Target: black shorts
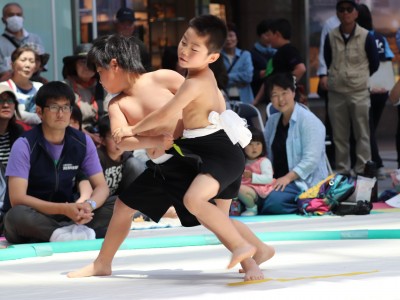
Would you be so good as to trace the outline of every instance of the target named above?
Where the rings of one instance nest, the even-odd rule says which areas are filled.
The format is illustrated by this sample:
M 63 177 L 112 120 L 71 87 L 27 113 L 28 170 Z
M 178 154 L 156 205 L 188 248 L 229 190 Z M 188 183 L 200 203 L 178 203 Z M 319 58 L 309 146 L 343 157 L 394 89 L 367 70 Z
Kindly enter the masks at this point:
M 239 144 L 233 145 L 231 141 L 223 129 L 212 134 L 200 137 L 192 138 L 182 138 L 175 141 L 175 145 L 179 147 L 178 151 L 184 156 L 177 152 L 177 148 L 171 148 L 168 152 L 182 158 L 183 160 L 192 161 L 192 165 L 196 164 L 198 173 L 209 174 L 220 183 L 219 193 L 213 198 L 220 199 L 231 199 L 237 197 L 241 182 L 245 166 L 245 158 L 243 150 Z
M 147 168 L 142 174 L 119 195 L 120 200 L 130 207 L 143 213 L 157 223 L 171 205 L 174 207 L 182 225 L 186 227 L 195 226 L 200 224 L 195 216 L 190 213 L 183 204 L 183 197 L 188 189 L 193 180 L 199 174 L 194 168 L 178 157 L 173 157 L 161 164 L 156 164 L 149 160 L 147 163 Z

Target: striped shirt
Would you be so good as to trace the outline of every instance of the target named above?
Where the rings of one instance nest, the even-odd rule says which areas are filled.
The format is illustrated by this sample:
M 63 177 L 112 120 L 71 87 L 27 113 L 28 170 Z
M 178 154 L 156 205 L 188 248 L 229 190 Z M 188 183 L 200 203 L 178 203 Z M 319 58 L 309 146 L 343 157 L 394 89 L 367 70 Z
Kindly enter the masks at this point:
M 0 162 L 5 166 L 6 166 L 8 162 L 9 156 L 11 149 L 10 136 L 9 132 L 6 132 L 4 135 L 0 135 Z

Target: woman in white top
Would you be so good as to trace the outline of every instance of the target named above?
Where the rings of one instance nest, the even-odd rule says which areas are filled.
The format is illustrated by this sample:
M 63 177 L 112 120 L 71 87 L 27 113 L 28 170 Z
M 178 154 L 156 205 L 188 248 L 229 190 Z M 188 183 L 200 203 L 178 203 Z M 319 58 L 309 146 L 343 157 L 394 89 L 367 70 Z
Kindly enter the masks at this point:
M 18 108 L 21 116 L 20 120 L 24 123 L 31 126 L 40 123 L 41 121 L 35 111 L 36 107 L 34 97 L 39 89 L 42 85 L 42 83 L 31 81 L 30 79 L 35 71 L 37 54 L 31 47 L 25 45 L 18 48 L 12 53 L 11 60 L 13 74 L 9 80 L 1 82 L 0 84 L 7 85 L 13 90 L 17 97 L 18 103 Z

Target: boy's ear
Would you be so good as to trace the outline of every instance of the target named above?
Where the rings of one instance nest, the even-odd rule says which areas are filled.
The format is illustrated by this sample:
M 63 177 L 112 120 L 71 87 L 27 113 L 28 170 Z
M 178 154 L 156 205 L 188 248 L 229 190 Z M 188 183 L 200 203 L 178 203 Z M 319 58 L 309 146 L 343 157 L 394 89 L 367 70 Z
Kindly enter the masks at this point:
M 209 57 L 209 63 L 213 63 L 214 62 L 220 57 L 220 53 L 212 53 Z
M 112 60 L 111 58 L 110 65 L 109 63 L 111 69 L 114 70 L 118 67 L 118 63 L 116 59 L 114 57 Z

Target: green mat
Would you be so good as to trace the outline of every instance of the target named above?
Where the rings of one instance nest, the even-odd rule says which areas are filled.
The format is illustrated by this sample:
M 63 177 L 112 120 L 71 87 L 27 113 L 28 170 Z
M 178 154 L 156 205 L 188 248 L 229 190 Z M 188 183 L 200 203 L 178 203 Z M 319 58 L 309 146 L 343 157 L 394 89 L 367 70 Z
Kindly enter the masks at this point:
M 396 229 L 384 230 L 366 230 L 317 231 L 279 232 L 271 232 L 257 233 L 257 236 L 263 241 L 269 242 L 272 241 L 299 241 L 322 240 L 366 239 L 400 239 L 400 230 Z M 63 242 L 41 243 L 13 245 L 5 249 L 0 249 L 0 261 L 11 260 L 31 257 L 50 256 L 54 253 L 63 253 L 99 250 L 104 240 L 102 239 L 91 240 Z M 211 234 L 209 235 L 183 236 L 175 236 L 151 238 L 136 238 L 126 239 L 119 249 L 123 250 L 178 247 L 194 246 L 217 245 L 221 243 Z

